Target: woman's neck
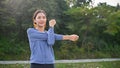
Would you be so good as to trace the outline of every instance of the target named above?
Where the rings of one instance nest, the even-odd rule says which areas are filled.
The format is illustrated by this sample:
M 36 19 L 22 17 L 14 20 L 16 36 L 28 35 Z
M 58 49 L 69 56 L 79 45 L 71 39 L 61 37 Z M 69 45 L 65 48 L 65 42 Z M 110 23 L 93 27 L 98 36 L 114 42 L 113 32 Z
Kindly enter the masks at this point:
M 37 30 L 41 32 L 44 32 L 45 28 L 44 30 L 44 27 L 36 27 Z

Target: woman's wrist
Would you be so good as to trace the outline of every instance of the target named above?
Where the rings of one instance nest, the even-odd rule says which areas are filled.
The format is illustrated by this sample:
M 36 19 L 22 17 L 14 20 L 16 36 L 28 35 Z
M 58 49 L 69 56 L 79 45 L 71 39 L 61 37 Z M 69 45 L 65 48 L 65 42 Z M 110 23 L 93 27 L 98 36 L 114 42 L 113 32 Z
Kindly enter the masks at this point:
M 70 35 L 64 35 L 63 38 L 63 40 L 70 40 Z

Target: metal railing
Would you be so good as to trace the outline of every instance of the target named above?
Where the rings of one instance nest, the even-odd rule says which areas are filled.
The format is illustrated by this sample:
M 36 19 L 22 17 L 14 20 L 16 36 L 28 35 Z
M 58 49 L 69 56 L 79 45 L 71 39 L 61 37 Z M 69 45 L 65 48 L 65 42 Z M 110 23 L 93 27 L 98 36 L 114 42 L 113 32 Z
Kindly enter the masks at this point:
M 80 63 L 83 62 L 81 63 L 85 62 L 83 63 L 88 62 L 97 62 L 110 61 L 120 61 L 120 58 L 106 58 L 104 59 L 83 59 L 69 60 L 55 60 L 55 63 Z M 27 61 L 0 61 L 0 64 L 29 64 L 31 62 Z

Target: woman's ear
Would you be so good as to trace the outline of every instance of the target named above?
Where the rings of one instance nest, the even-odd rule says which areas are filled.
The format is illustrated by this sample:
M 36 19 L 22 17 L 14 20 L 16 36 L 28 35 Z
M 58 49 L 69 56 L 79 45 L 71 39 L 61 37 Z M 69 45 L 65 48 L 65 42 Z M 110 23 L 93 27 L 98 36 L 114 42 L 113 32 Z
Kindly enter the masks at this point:
M 36 22 L 33 23 L 34 28 L 38 27 L 37 26 Z
M 33 23 L 37 25 L 37 23 L 35 22 Z

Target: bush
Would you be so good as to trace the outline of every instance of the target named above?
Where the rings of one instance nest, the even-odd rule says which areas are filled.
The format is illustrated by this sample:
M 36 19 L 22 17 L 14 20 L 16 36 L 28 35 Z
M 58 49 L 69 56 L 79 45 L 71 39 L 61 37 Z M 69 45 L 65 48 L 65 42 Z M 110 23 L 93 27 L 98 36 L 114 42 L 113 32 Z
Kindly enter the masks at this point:
M 22 59 L 20 60 L 27 59 L 28 59 L 29 55 L 28 57 L 29 53 L 29 47 L 27 43 L 25 42 L 20 42 L 18 43 L 14 40 L 10 40 L 7 38 L 3 38 L 1 39 L 0 40 L 0 60 L 18 60 Z

